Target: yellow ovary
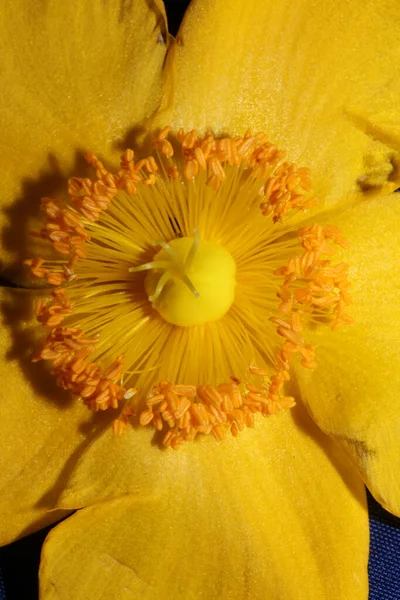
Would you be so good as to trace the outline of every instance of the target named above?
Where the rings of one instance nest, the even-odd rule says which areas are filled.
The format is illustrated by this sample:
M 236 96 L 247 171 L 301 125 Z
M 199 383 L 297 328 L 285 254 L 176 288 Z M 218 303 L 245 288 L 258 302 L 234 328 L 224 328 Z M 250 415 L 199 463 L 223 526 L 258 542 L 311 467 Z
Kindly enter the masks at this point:
M 176 238 L 164 246 L 154 257 L 153 262 L 131 270 L 150 270 L 145 279 L 145 290 L 153 306 L 166 321 L 177 326 L 189 326 L 200 325 L 220 319 L 226 314 L 234 300 L 236 266 L 231 254 L 220 245 L 210 242 L 199 241 L 198 234 L 196 238 Z

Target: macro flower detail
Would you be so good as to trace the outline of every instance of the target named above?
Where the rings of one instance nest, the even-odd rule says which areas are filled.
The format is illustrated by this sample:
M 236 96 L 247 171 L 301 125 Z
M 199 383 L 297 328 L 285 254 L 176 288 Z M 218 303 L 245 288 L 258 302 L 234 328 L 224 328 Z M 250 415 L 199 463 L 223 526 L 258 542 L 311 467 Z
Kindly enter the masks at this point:
M 366 600 L 368 596 L 368 515 L 365 485 L 380 505 L 400 516 L 399 389 L 400 384 L 398 250 L 400 223 L 399 182 L 399 80 L 394 71 L 400 59 L 399 3 L 376 1 L 192 0 L 175 38 L 169 32 L 162 0 L 44 1 L 27 6 L 23 0 L 0 0 L 2 97 L 1 176 L 1 327 L 0 478 L 1 544 L 6 544 L 58 521 L 44 541 L 39 575 L 41 600 L 136 599 Z
M 285 155 L 261 133 L 220 139 L 208 134 L 200 138 L 195 131 L 172 133 L 166 126 L 153 141 L 154 155 L 136 161 L 133 149 L 124 152 L 117 175 L 110 174 L 94 154 L 85 156 L 96 170 L 96 180 L 71 178 L 68 185 L 69 201 L 42 198 L 45 226 L 37 235 L 49 241 L 62 258 L 45 261 L 41 257 L 25 260 L 34 278 L 44 278 L 55 287 L 48 300 L 41 299 L 36 307 L 37 319 L 49 331 L 34 359 L 50 361 L 59 386 L 72 391 L 92 410 L 120 409 L 120 415 L 114 422 L 114 432 L 122 433 L 128 421 L 138 415 L 138 424 L 163 432 L 162 445 L 176 448 L 202 432 L 222 441 L 229 430 L 235 437 L 246 426 L 253 426 L 255 412 L 267 416 L 294 406 L 294 397 L 284 395 L 283 386 L 290 378 L 290 360 L 299 355 L 302 367 L 313 369 L 316 365 L 314 349 L 302 335 L 304 325 L 337 327 L 353 322 L 344 310 L 350 302 L 347 263 L 333 263 L 334 245 L 348 246 L 337 227 L 299 223 L 299 214 L 316 205 L 308 170 L 285 161 Z

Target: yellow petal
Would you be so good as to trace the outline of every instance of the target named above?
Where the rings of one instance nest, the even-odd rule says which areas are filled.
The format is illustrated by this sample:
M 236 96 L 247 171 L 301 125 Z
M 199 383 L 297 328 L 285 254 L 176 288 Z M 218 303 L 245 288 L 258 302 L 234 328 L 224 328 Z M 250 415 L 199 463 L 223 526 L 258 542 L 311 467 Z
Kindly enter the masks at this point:
M 1 260 L 7 277 L 18 277 L 19 262 L 29 256 L 28 232 L 31 228 L 30 218 L 37 214 L 40 196 L 64 193 L 67 176 L 83 170 L 82 152 L 97 152 L 108 161 L 118 162 L 121 146 L 131 145 L 151 122 L 147 121 L 159 107 L 163 77 L 162 68 L 166 52 L 166 28 L 161 1 L 139 0 L 133 3 L 119 1 L 88 2 L 84 0 L 56 0 L 35 3 L 27 10 L 25 0 L 0 0 L 0 25 L 1 89 L 0 110 L 2 125 L 0 141 L 1 166 L 0 225 L 3 230 Z
M 400 59 L 399 29 L 400 4 L 395 2 L 369 1 L 359 0 L 332 2 L 277 0 L 193 0 L 180 29 L 179 65 L 173 124 L 187 128 L 210 129 L 219 133 L 244 133 L 248 127 L 268 133 L 271 140 L 287 151 L 289 158 L 311 168 L 317 194 L 327 202 L 338 202 L 345 196 L 383 185 L 388 178 L 394 176 L 392 163 L 398 149 L 398 124 L 400 120 L 400 79 L 392 74 Z M 383 116 L 386 128 L 370 127 L 367 120 L 375 115 Z
M 157 446 L 141 445 L 142 462 L 135 449 L 134 431 L 126 443 L 126 452 L 132 447 L 131 468 L 125 459 L 126 480 L 134 484 L 135 474 L 146 468 L 159 480 L 157 492 L 149 495 L 128 494 L 85 508 L 53 530 L 45 544 L 42 557 L 41 584 L 43 600 L 83 599 L 88 597 L 118 599 L 205 599 L 334 600 L 367 600 L 368 525 L 364 490 L 343 452 L 318 431 L 303 409 L 295 409 L 294 415 L 285 414 L 259 422 L 256 429 L 242 432 L 238 437 L 219 444 L 209 438 L 190 443 L 177 452 L 159 450 Z M 115 456 L 106 463 L 106 457 L 98 453 L 103 468 L 113 469 Z M 94 487 L 96 478 L 102 479 L 100 468 L 89 476 Z M 96 442 L 89 452 L 96 451 Z
M 400 481 L 398 475 L 400 471 L 400 301 L 399 266 L 400 204 L 398 195 L 394 194 L 386 198 L 364 203 L 337 214 L 327 215 L 327 221 L 339 226 L 352 245 L 344 258 L 350 265 L 351 292 L 353 303 L 349 312 L 355 319 L 355 324 L 333 333 L 316 330 L 306 335 L 316 345 L 318 366 L 313 373 L 301 368 L 297 372 L 302 396 L 309 405 L 312 415 L 323 430 L 336 438 L 349 453 L 359 472 L 375 497 L 384 507 L 400 516 Z
M 1 383 L 0 428 L 1 451 L 0 456 L 0 545 L 32 532 L 64 516 L 68 512 L 53 509 L 78 455 L 90 441 L 94 434 L 91 430 L 87 409 L 57 388 L 53 379 L 39 363 L 31 364 L 32 341 L 34 336 L 31 329 L 33 320 L 29 319 L 32 302 L 30 294 L 21 290 L 9 290 L 0 287 L 0 302 L 4 318 L 0 328 L 0 379 Z

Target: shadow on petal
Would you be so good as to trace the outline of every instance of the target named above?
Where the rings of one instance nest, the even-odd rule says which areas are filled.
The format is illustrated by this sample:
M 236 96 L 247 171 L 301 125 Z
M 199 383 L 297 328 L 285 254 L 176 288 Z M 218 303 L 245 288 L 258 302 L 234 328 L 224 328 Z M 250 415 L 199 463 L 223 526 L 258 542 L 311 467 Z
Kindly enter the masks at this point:
M 359 490 L 360 487 L 358 479 L 354 477 L 355 471 L 350 459 L 348 457 L 348 463 L 344 461 L 344 453 L 335 441 L 321 431 L 312 419 L 303 403 L 301 399 L 301 393 L 297 381 L 293 378 L 288 385 L 288 393 L 295 398 L 298 404 L 290 411 L 294 422 L 297 427 L 311 437 L 320 446 L 321 450 L 337 471 L 341 476 L 345 484 L 352 495 L 362 506 L 365 504 L 365 493 L 361 498 Z
M 55 403 L 61 410 L 69 408 L 73 401 L 72 395 L 57 386 L 55 378 L 50 373 L 44 362 L 33 363 L 32 358 L 37 347 L 41 332 L 34 322 L 34 305 L 41 291 L 25 290 L 19 290 L 18 295 L 13 292 L 7 300 L 2 302 L 1 307 L 3 318 L 3 324 L 8 327 L 11 333 L 12 344 L 6 353 L 5 357 L 7 361 L 17 360 L 24 375 L 29 382 L 34 392 L 48 399 L 49 403 Z
M 84 177 L 89 175 L 90 169 L 84 158 L 83 150 L 77 150 L 75 154 L 74 165 L 68 173 L 64 173 L 55 154 L 48 154 L 48 165 L 43 167 L 37 178 L 22 177 L 22 194 L 13 203 L 10 207 L 3 209 L 6 216 L 6 224 L 1 232 L 1 247 L 13 257 L 3 273 L 3 277 L 23 287 L 38 287 L 38 282 L 32 282 L 28 269 L 23 265 L 23 261 L 34 256 L 41 256 L 45 258 L 55 256 L 49 243 L 39 237 L 32 235 L 32 232 L 40 232 L 43 225 L 40 210 L 40 199 L 47 196 L 55 198 L 67 194 L 67 179 L 74 175 Z

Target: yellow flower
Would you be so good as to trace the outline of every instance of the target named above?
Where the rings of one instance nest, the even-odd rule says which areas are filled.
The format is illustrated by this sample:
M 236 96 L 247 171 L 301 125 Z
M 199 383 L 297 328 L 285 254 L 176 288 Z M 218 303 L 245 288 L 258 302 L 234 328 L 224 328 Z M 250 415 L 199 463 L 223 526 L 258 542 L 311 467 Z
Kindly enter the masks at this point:
M 400 9 L 395 3 L 325 2 L 193 1 L 175 44 L 167 35 L 161 2 L 49 2 L 28 13 L 23 3 L 3 1 L 0 13 L 3 83 L 2 112 L 2 265 L 4 275 L 26 288 L 2 288 L 3 323 L 1 330 L 1 542 L 6 543 L 80 509 L 51 532 L 43 550 L 41 578 L 42 598 L 198 598 L 367 599 L 368 527 L 364 483 L 386 508 L 400 515 L 398 365 L 399 286 L 396 280 L 400 207 L 394 195 L 400 141 L 398 113 L 400 81 L 392 73 L 400 57 L 397 27 Z M 90 408 L 111 410 L 90 413 L 81 401 L 60 392 L 42 362 L 31 363 L 32 349 L 44 335 L 32 316 L 33 299 L 39 299 L 38 319 L 54 333 L 61 322 L 50 318 L 71 307 L 62 292 L 31 290 L 21 262 L 28 257 L 45 259 L 30 263 L 33 273 L 67 286 L 75 306 L 65 322 L 82 327 L 84 336 L 102 329 L 103 338 L 87 340 L 104 369 L 98 377 L 114 385 L 106 402 L 96 394 L 86 372 L 83 388 L 58 361 L 60 342 L 80 352 L 83 337 L 53 337 L 41 346 L 37 357 L 50 359 L 61 384 L 84 397 Z M 167 413 L 159 440 L 154 395 L 179 392 L 200 429 L 194 441 L 186 422 L 171 441 Z M 216 391 L 224 398 L 224 436 L 194 414 L 210 404 Z M 126 426 L 128 413 L 121 414 L 112 432 L 113 404 L 135 407 L 136 397 L 150 386 L 147 407 L 141 406 L 141 424 Z M 265 418 L 249 409 L 231 419 L 237 396 L 246 392 L 264 415 L 263 405 L 285 408 L 296 398 L 296 407 Z M 42 228 L 38 216 L 39 197 L 62 196 L 70 177 L 71 209 L 54 200 L 44 200 L 48 234 L 29 238 L 28 232 Z M 151 139 L 157 143 L 156 165 L 149 160 L 137 167 L 136 156 L 126 150 L 119 175 L 111 176 L 103 164 L 118 165 L 119 149 L 134 146 L 140 156 L 149 155 Z M 344 261 L 349 264 L 353 303 L 348 311 L 355 323 L 333 332 L 324 325 L 347 319 L 338 300 L 348 301 Z M 69 255 L 60 269 L 48 247 L 49 230 L 61 221 L 69 230 L 50 239 Z M 124 342 L 130 328 L 136 328 L 141 302 L 150 328 L 136 337 L 140 352 Z M 276 203 L 270 180 L 278 178 L 299 204 Z M 308 209 L 314 197 L 309 195 L 308 172 L 309 167 L 320 207 L 281 221 L 287 209 Z M 269 384 L 274 364 L 277 390 L 274 398 L 253 390 L 252 376 Z M 172 156 L 161 125 L 170 122 L 185 153 L 180 161 L 178 146 Z M 321 307 L 316 309 L 314 268 L 329 279 L 329 296 L 320 291 Z M 90 186 L 80 155 L 95 151 L 87 157 L 96 169 L 97 184 Z M 171 295 L 171 277 L 187 295 L 183 309 Z M 351 245 L 330 258 L 326 242 L 343 242 L 342 235 Z M 193 387 L 208 385 L 198 409 L 193 401 Z M 290 371 L 285 366 L 285 343 L 296 347 Z M 256 204 L 251 186 L 263 180 L 265 193 Z M 121 348 L 125 349 L 128 382 L 121 381 Z M 189 389 L 162 387 L 162 374 Z M 126 302 L 127 282 L 133 282 L 132 312 Z M 248 326 L 232 317 L 239 302 Z M 197 292 L 209 299 L 199 318 Z M 120 264 L 121 274 L 108 284 L 106 275 Z M 302 294 L 293 287 L 300 269 Z M 214 135 L 207 161 L 207 131 Z M 136 392 L 129 386 L 130 368 L 134 373 Z M 263 288 L 272 314 L 260 300 Z M 87 248 L 88 258 L 69 248 Z M 274 259 L 267 256 L 267 232 Z M 247 273 L 241 256 L 251 257 Z M 264 251 L 257 257 L 256 235 Z M 182 188 L 191 200 L 180 202 Z M 161 378 L 149 377 L 149 365 Z M 274 147 L 287 151 L 285 160 Z

